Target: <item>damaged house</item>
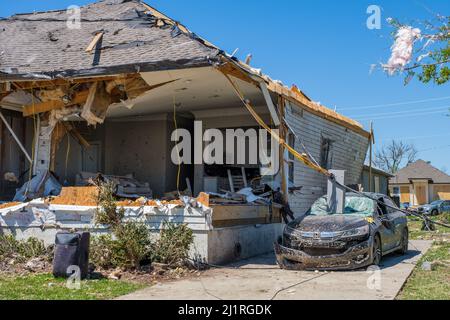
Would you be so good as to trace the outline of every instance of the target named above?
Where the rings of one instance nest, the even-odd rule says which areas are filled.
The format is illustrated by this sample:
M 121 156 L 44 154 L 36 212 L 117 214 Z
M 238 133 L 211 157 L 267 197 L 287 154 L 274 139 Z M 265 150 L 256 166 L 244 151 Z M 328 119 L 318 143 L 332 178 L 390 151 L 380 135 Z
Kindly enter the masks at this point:
M 361 177 L 370 134 L 358 123 L 314 102 L 295 86 L 289 88 L 233 57 L 145 3 L 131 0 L 106 0 L 84 6 L 79 9 L 19 14 L 0 21 L 0 126 L 1 142 L 0 157 L 1 183 L 0 227 L 3 233 L 12 233 L 19 237 L 33 236 L 52 242 L 56 231 L 66 229 L 88 229 L 95 233 L 105 232 L 102 227 L 92 224 L 96 206 L 94 179 L 113 181 L 117 186 L 117 194 L 128 218 L 142 219 L 157 233 L 163 221 L 186 223 L 195 231 L 195 242 L 192 254 L 211 263 L 222 263 L 271 251 L 281 234 L 286 210 L 301 216 L 317 198 L 326 193 L 327 178 L 317 168 L 346 170 L 345 184 L 356 185 Z M 224 133 L 233 128 L 236 140 L 243 142 L 247 157 L 232 164 L 227 161 L 198 161 L 174 163 L 173 154 L 185 158 L 190 152 L 193 159 L 206 148 L 208 138 L 203 135 L 210 129 Z M 176 129 L 192 135 L 192 150 L 179 151 Z M 256 146 L 245 140 L 250 129 L 271 134 Z M 260 149 L 265 149 L 271 163 L 252 162 L 249 158 Z M 231 146 L 215 159 L 236 158 L 235 147 Z M 79 13 L 78 23 L 69 19 Z

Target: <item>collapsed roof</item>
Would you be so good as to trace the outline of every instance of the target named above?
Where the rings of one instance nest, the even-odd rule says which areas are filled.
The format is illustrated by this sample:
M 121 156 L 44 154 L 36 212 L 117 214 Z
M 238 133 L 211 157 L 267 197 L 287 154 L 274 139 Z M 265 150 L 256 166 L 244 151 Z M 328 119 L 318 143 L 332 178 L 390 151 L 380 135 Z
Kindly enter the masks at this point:
M 348 128 L 368 138 L 370 134 L 357 122 L 312 101 L 295 86 L 290 89 L 262 74 L 260 70 L 255 69 L 231 56 L 189 30 L 181 24 L 171 19 L 143 2 L 135 0 L 104 0 L 81 7 L 81 21 L 80 28 L 68 28 L 68 11 L 64 10 L 19 14 L 0 20 L 0 83 L 8 81 L 50 81 L 62 79 L 69 79 L 170 70 L 196 68 L 210 66 L 224 68 L 235 77 L 253 84 L 264 82 L 272 93 L 280 95 L 300 105 L 312 113 Z

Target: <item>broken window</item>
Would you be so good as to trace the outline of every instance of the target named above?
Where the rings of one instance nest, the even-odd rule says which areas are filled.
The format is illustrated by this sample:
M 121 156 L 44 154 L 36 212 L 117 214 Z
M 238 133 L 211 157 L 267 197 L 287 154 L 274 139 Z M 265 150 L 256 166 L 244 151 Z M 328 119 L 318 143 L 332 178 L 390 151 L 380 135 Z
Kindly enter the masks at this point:
M 332 165 L 332 157 L 331 152 L 332 140 L 327 138 L 322 137 L 321 146 L 321 152 L 320 156 L 321 162 L 320 161 L 321 167 L 322 167 L 326 169 L 331 169 Z

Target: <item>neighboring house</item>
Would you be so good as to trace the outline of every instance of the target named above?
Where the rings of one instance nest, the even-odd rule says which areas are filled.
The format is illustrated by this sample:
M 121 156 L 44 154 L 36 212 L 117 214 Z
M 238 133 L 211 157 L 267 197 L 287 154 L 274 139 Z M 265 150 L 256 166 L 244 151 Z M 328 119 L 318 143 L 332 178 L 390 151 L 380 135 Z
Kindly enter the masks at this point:
M 450 200 L 450 176 L 431 165 L 430 163 L 423 160 L 419 160 L 398 171 L 396 175 L 389 180 L 391 194 L 400 197 L 400 203 L 409 203 L 410 206 L 424 205 L 436 200 Z
M 1 174 L 11 171 L 24 182 L 32 174 L 49 171 L 55 172 L 62 184 L 73 185 L 87 172 L 119 176 L 130 176 L 150 187 L 156 200 L 175 190 L 179 181 L 179 190 L 191 189 L 195 197 L 203 191 L 220 192 L 233 189 L 229 180 L 230 171 L 235 176 L 245 172 L 244 182 L 250 184 L 260 177 L 263 166 L 245 163 L 232 166 L 224 164 L 209 165 L 202 163 L 182 164 L 180 168 L 172 162 L 171 156 L 174 145 L 170 138 L 175 127 L 187 130 L 193 137 L 192 142 L 207 129 L 259 129 L 260 125 L 244 106 L 241 100 L 248 101 L 263 121 L 285 133 L 285 140 L 300 153 L 308 152 L 322 167 L 346 171 L 345 184 L 356 185 L 360 180 L 370 135 L 359 123 L 312 101 L 296 87 L 288 88 L 228 54 L 155 9 L 139 1 L 127 0 L 106 0 L 81 7 L 81 28 L 68 28 L 66 10 L 22 14 L 0 20 L 0 106 L 9 109 L 8 116 L 18 118 L 22 123 L 12 128 L 20 131 L 18 138 L 32 160 L 31 166 L 19 148 L 11 149 L 21 166 L 14 165 L 7 159 L 12 153 L 2 153 Z M 265 205 L 253 203 L 245 206 L 223 205 L 214 207 L 212 213 L 199 213 L 198 218 L 187 212 L 178 212 L 174 221 L 187 222 L 204 242 L 221 242 L 215 236 L 220 232 L 222 238 L 229 237 L 230 241 L 222 244 L 221 250 L 202 254 L 211 262 L 222 262 L 232 257 L 236 246 L 242 247 L 242 257 L 270 248 L 282 230 L 279 217 L 273 220 L 272 209 Z M 327 178 L 301 163 L 285 152 L 280 154 L 280 163 L 285 164 L 284 173 L 265 178 L 277 185 L 298 187 L 286 197 L 297 216 L 303 214 L 316 199 L 326 193 Z M 242 228 L 238 229 L 215 229 L 216 225 Z M 256 149 L 246 143 L 247 154 Z M 35 125 L 40 134 L 33 140 Z M 57 221 L 59 207 L 53 209 Z M 159 224 L 155 222 L 151 225 L 157 229 Z M 234 89 L 229 79 L 239 88 Z M 3 135 L 11 134 L 4 128 Z M 201 120 L 201 128 L 195 124 Z M 30 141 L 36 141 L 32 149 Z M 221 223 L 214 224 L 220 217 Z M 239 97 L 239 90 L 245 98 Z
M 395 176 L 380 169 L 376 167 L 372 166 L 372 182 L 370 187 L 369 184 L 370 168 L 369 163 L 365 163 L 362 174 L 361 179 L 361 184 L 363 188 L 363 191 L 368 192 L 382 193 L 383 194 L 388 195 L 389 191 L 389 179 Z

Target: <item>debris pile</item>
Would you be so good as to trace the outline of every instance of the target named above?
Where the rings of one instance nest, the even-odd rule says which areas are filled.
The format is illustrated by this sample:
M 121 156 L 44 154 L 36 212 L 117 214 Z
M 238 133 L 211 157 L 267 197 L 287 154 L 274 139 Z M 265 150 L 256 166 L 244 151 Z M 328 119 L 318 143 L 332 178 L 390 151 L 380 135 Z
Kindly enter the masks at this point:
M 29 181 L 24 184 L 21 188 L 17 190 L 16 194 L 13 200 L 15 202 L 24 202 L 35 199 L 44 197 L 53 196 L 59 195 L 62 187 L 56 178 L 51 172 L 47 171 L 42 171 L 36 175 Z
M 109 175 L 105 175 L 98 173 L 81 172 L 77 175 L 76 180 L 76 185 L 79 186 L 97 185 L 100 183 L 105 183 L 110 182 L 114 183 L 117 187 L 116 196 L 121 198 L 138 199 L 143 197 L 151 199 L 153 195 L 148 183 L 143 183 L 136 180 L 132 174 L 121 176 Z
M 262 193 L 258 193 L 258 190 L 248 187 L 240 190 L 238 192 L 224 191 L 224 193 L 207 193 L 211 196 L 210 201 L 211 204 L 220 205 L 242 205 L 246 204 L 263 205 L 270 205 L 272 202 L 274 192 L 272 190 Z

